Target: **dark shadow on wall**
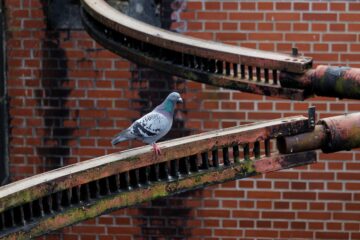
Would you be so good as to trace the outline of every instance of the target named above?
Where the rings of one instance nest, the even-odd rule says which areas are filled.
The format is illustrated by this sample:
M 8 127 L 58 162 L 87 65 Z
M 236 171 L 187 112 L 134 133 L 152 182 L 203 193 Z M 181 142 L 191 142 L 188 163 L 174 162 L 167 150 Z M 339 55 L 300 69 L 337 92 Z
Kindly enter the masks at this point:
M 141 239 L 186 239 L 191 237 L 191 226 L 187 222 L 193 218 L 192 213 L 194 209 L 186 204 L 189 194 L 203 195 L 201 189 L 189 193 L 163 199 L 154 200 L 138 208 L 140 213 L 141 231 Z M 138 66 L 133 73 L 132 84 L 138 87 L 132 91 L 137 91 L 139 95 L 139 99 L 132 100 L 132 109 L 137 107 L 142 115 L 150 111 L 164 100 L 169 93 L 176 89 L 181 95 L 185 90 L 184 79 L 179 79 L 168 74 L 161 73 L 150 69 L 142 68 Z M 186 99 L 184 99 L 184 104 L 180 104 L 176 110 L 172 129 L 161 141 L 180 137 L 190 135 L 191 131 L 185 128 L 185 124 L 183 116 L 186 114 Z
M 73 134 L 77 127 L 69 127 L 65 125 L 65 121 L 76 121 L 78 113 L 71 114 L 70 108 L 67 106 L 68 98 L 72 90 L 68 85 L 69 81 L 68 74 L 68 61 L 65 50 L 60 46 L 61 38 L 60 31 L 52 29 L 49 22 L 49 9 L 51 1 L 43 0 L 41 2 L 47 26 L 45 32 L 44 37 L 41 43 L 41 51 L 42 57 L 40 79 L 41 88 L 37 89 L 35 93 L 37 101 L 37 113 L 43 118 L 44 128 L 42 132 L 41 146 L 36 149 L 43 162 L 41 170 L 46 171 L 66 165 L 66 161 L 70 156 L 70 147 L 67 143 L 74 138 Z
M 192 226 L 187 222 L 193 218 L 193 207 L 189 207 L 186 203 L 188 196 L 194 194 L 198 196 L 202 196 L 202 190 L 196 190 L 189 193 L 163 199 L 154 200 L 139 207 L 138 207 L 140 214 L 132 217 L 140 218 L 141 236 L 135 236 L 141 239 L 186 239 L 191 237 L 191 230 Z M 141 116 L 149 112 L 164 100 L 169 93 L 173 91 L 177 91 L 181 94 L 186 91 L 186 85 L 185 80 L 174 76 L 137 65 L 133 69 L 132 74 L 131 91 L 138 92 L 138 99 L 132 99 L 131 105 L 131 109 L 139 111 Z M 130 0 L 128 14 L 133 17 L 154 25 L 169 29 L 172 21 L 171 18 L 175 1 L 165 0 L 156 0 L 152 1 L 146 0 Z M 184 103 L 179 105 L 175 112 L 173 125 L 171 130 L 161 141 L 190 135 L 191 130 L 185 128 L 184 116 L 186 115 L 186 99 L 184 99 Z M 130 8 L 136 6 L 136 2 L 145 4 L 148 16 L 138 17 L 136 12 Z

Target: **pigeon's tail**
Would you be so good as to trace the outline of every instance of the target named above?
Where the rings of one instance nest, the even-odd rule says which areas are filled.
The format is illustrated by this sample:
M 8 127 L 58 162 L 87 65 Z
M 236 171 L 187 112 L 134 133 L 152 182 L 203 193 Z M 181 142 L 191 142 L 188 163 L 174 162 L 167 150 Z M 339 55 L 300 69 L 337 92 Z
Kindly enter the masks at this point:
M 120 134 L 113 138 L 111 142 L 113 146 L 114 145 L 115 145 L 123 141 L 129 140 L 129 138 L 124 134 L 120 133 Z

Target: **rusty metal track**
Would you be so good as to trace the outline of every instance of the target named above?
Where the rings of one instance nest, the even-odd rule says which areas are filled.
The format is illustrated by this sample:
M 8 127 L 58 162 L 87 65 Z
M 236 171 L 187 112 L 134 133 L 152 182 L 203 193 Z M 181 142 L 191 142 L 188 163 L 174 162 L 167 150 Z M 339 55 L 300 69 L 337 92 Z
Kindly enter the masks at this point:
M 28 239 L 116 209 L 131 206 L 146 201 L 221 182 L 248 177 L 258 174 L 289 168 L 312 163 L 316 161 L 316 155 L 314 151 L 291 154 L 280 154 L 274 149 L 276 138 L 280 136 L 289 136 L 313 130 L 310 119 L 300 116 L 241 126 L 182 138 L 170 141 L 159 143 L 162 150 L 162 156 L 155 158 L 150 146 L 148 146 L 104 156 L 76 164 L 18 181 L 0 188 L 0 239 Z
M 251 49 L 202 40 L 167 31 L 136 20 L 127 16 L 116 10 L 102 0 L 82 0 L 82 17 L 85 28 L 92 37 L 106 48 L 136 63 L 192 80 L 217 86 L 270 96 L 302 100 L 306 98 L 306 90 L 282 87 L 279 82 L 279 74 L 283 71 L 300 74 L 312 67 L 312 58 L 275 53 Z

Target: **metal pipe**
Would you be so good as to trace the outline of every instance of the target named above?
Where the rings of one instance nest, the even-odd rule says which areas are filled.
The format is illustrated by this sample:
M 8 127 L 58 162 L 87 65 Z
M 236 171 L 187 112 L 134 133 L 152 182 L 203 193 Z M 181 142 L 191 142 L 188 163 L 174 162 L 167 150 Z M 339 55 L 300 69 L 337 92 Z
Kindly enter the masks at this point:
M 314 130 L 310 132 L 288 137 L 279 137 L 277 140 L 277 146 L 281 154 L 307 151 L 311 150 L 320 149 L 325 153 L 329 153 L 344 150 L 350 150 L 354 148 L 360 147 L 360 113 L 354 113 L 345 115 L 321 119 L 316 125 Z
M 324 143 L 326 139 L 326 134 L 325 127 L 322 125 L 316 125 L 313 131 L 297 135 L 286 137 L 281 137 L 277 139 L 277 146 L 279 150 L 280 153 L 291 153 L 300 152 L 317 149 L 321 148 Z
M 360 68 L 339 67 L 331 66 L 320 65 L 315 68 L 307 71 L 303 74 L 294 73 L 290 72 L 280 72 L 280 82 L 282 87 L 305 89 L 308 95 L 313 95 L 344 98 L 355 99 L 360 99 Z

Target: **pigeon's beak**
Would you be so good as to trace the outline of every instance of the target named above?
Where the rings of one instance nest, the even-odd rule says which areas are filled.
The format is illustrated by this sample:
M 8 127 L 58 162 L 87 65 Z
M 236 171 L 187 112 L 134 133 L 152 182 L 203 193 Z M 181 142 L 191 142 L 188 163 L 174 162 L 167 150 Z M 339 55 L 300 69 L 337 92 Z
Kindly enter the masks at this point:
M 180 96 L 177 100 L 177 103 L 183 103 L 183 100 Z

